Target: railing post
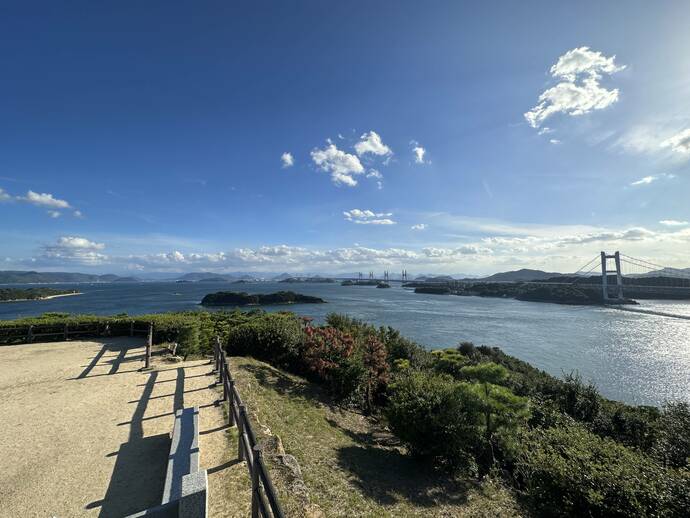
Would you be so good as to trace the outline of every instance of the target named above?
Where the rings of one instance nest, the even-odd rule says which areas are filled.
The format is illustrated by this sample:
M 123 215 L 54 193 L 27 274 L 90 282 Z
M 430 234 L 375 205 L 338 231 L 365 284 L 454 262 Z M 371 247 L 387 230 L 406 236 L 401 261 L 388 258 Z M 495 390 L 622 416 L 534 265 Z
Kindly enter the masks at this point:
M 64 340 L 67 341 L 68 339 L 68 323 L 65 323 L 64 328 Z
M 229 408 L 228 406 L 229 412 L 229 426 L 234 426 L 235 422 L 234 411 L 233 411 L 235 403 L 234 398 L 234 392 L 235 394 L 234 387 L 235 381 L 232 379 L 230 379 L 228 384 L 229 386 Z
M 30 343 L 33 341 L 33 325 L 30 325 L 28 329 L 27 338 L 27 342 Z
M 133 336 L 134 334 L 134 321 L 131 321 L 130 324 L 130 336 Z
M 238 431 L 238 460 L 243 461 L 245 458 L 245 454 L 243 446 L 244 424 L 246 415 L 246 408 L 243 404 L 239 406 L 239 419 L 237 423 Z
M 251 514 L 252 518 L 259 518 L 259 500 L 260 496 L 259 493 L 260 489 L 259 472 L 259 458 L 261 454 L 260 445 L 255 445 L 252 451 L 253 461 L 253 470 L 251 474 L 252 486 L 252 495 Z
M 150 369 L 152 346 L 153 336 L 153 323 L 149 323 L 148 333 L 145 354 L 145 364 L 144 369 Z

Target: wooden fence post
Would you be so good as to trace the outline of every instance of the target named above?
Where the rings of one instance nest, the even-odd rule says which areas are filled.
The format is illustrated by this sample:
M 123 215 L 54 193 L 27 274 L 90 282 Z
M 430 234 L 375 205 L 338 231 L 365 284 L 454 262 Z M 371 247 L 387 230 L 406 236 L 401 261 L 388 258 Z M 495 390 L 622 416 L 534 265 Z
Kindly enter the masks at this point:
M 65 323 L 64 328 L 64 340 L 67 341 L 68 339 L 68 323 Z
M 244 433 L 244 421 L 246 414 L 246 408 L 243 404 L 239 406 L 239 419 L 237 423 L 238 429 L 238 460 L 241 461 L 245 459 L 243 444 L 244 441 L 243 437 Z
M 144 369 L 150 369 L 152 343 L 153 339 L 153 323 L 149 323 L 148 335 L 147 340 L 145 356 L 145 364 Z
M 259 518 L 259 500 L 260 496 L 259 493 L 260 489 L 259 474 L 259 458 L 261 454 L 260 446 L 256 445 L 252 450 L 253 462 L 252 461 L 253 469 L 251 474 L 252 486 L 252 493 L 251 514 L 252 518 Z
M 134 334 L 134 321 L 131 321 L 130 324 L 130 333 L 129 331 L 130 336 L 133 336 Z
M 32 343 L 33 339 L 33 325 L 30 325 L 28 329 L 27 337 L 27 341 L 28 343 Z
M 234 409 L 235 402 L 234 398 L 234 394 L 235 390 L 234 389 L 235 382 L 232 378 L 229 381 L 229 426 L 235 426 Z

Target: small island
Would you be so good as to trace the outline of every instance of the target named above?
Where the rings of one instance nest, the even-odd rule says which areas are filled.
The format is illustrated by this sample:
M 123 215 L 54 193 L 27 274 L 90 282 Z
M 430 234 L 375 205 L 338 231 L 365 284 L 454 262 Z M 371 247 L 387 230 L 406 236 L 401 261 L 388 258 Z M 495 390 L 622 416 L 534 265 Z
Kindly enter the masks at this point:
M 266 294 L 249 294 L 245 292 L 219 292 L 208 294 L 201 300 L 201 305 L 208 306 L 237 306 L 260 305 L 290 304 L 307 303 L 325 303 L 324 300 L 318 297 L 304 295 L 289 291 L 281 291 L 276 293 Z
M 0 302 L 12 302 L 36 300 L 45 300 L 54 298 L 82 294 L 74 290 L 62 290 L 50 288 L 30 288 L 26 289 L 14 288 L 0 288 Z
M 392 286 L 386 282 L 379 282 L 376 287 L 379 288 L 389 288 Z

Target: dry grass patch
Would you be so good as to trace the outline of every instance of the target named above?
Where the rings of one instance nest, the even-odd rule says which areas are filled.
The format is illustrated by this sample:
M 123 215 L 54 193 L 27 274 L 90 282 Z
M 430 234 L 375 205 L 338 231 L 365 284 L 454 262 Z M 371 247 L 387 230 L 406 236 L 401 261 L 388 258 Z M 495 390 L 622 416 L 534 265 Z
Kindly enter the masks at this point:
M 286 453 L 294 456 L 299 463 L 312 507 L 305 508 L 305 497 L 295 490 L 294 479 L 284 476 L 286 469 L 271 460 L 272 472 L 287 516 L 317 516 L 321 514 L 327 516 L 470 516 L 474 517 L 519 516 L 524 514 L 510 491 L 497 481 L 478 482 L 452 478 L 429 469 L 408 456 L 390 433 L 377 422 L 360 414 L 335 407 L 320 387 L 251 358 L 235 357 L 229 362 L 240 393 L 258 427 L 280 437 Z

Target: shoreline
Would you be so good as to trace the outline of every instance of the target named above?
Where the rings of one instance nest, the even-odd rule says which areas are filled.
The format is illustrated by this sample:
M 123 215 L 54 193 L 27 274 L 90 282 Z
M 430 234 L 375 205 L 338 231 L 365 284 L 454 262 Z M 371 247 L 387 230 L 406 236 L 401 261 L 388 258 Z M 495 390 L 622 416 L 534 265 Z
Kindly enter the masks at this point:
M 82 291 L 75 293 L 69 293 L 53 295 L 43 297 L 28 299 L 18 299 L 4 300 L 0 301 L 0 303 L 22 302 L 27 301 L 42 301 L 57 298 L 70 296 L 83 295 Z

